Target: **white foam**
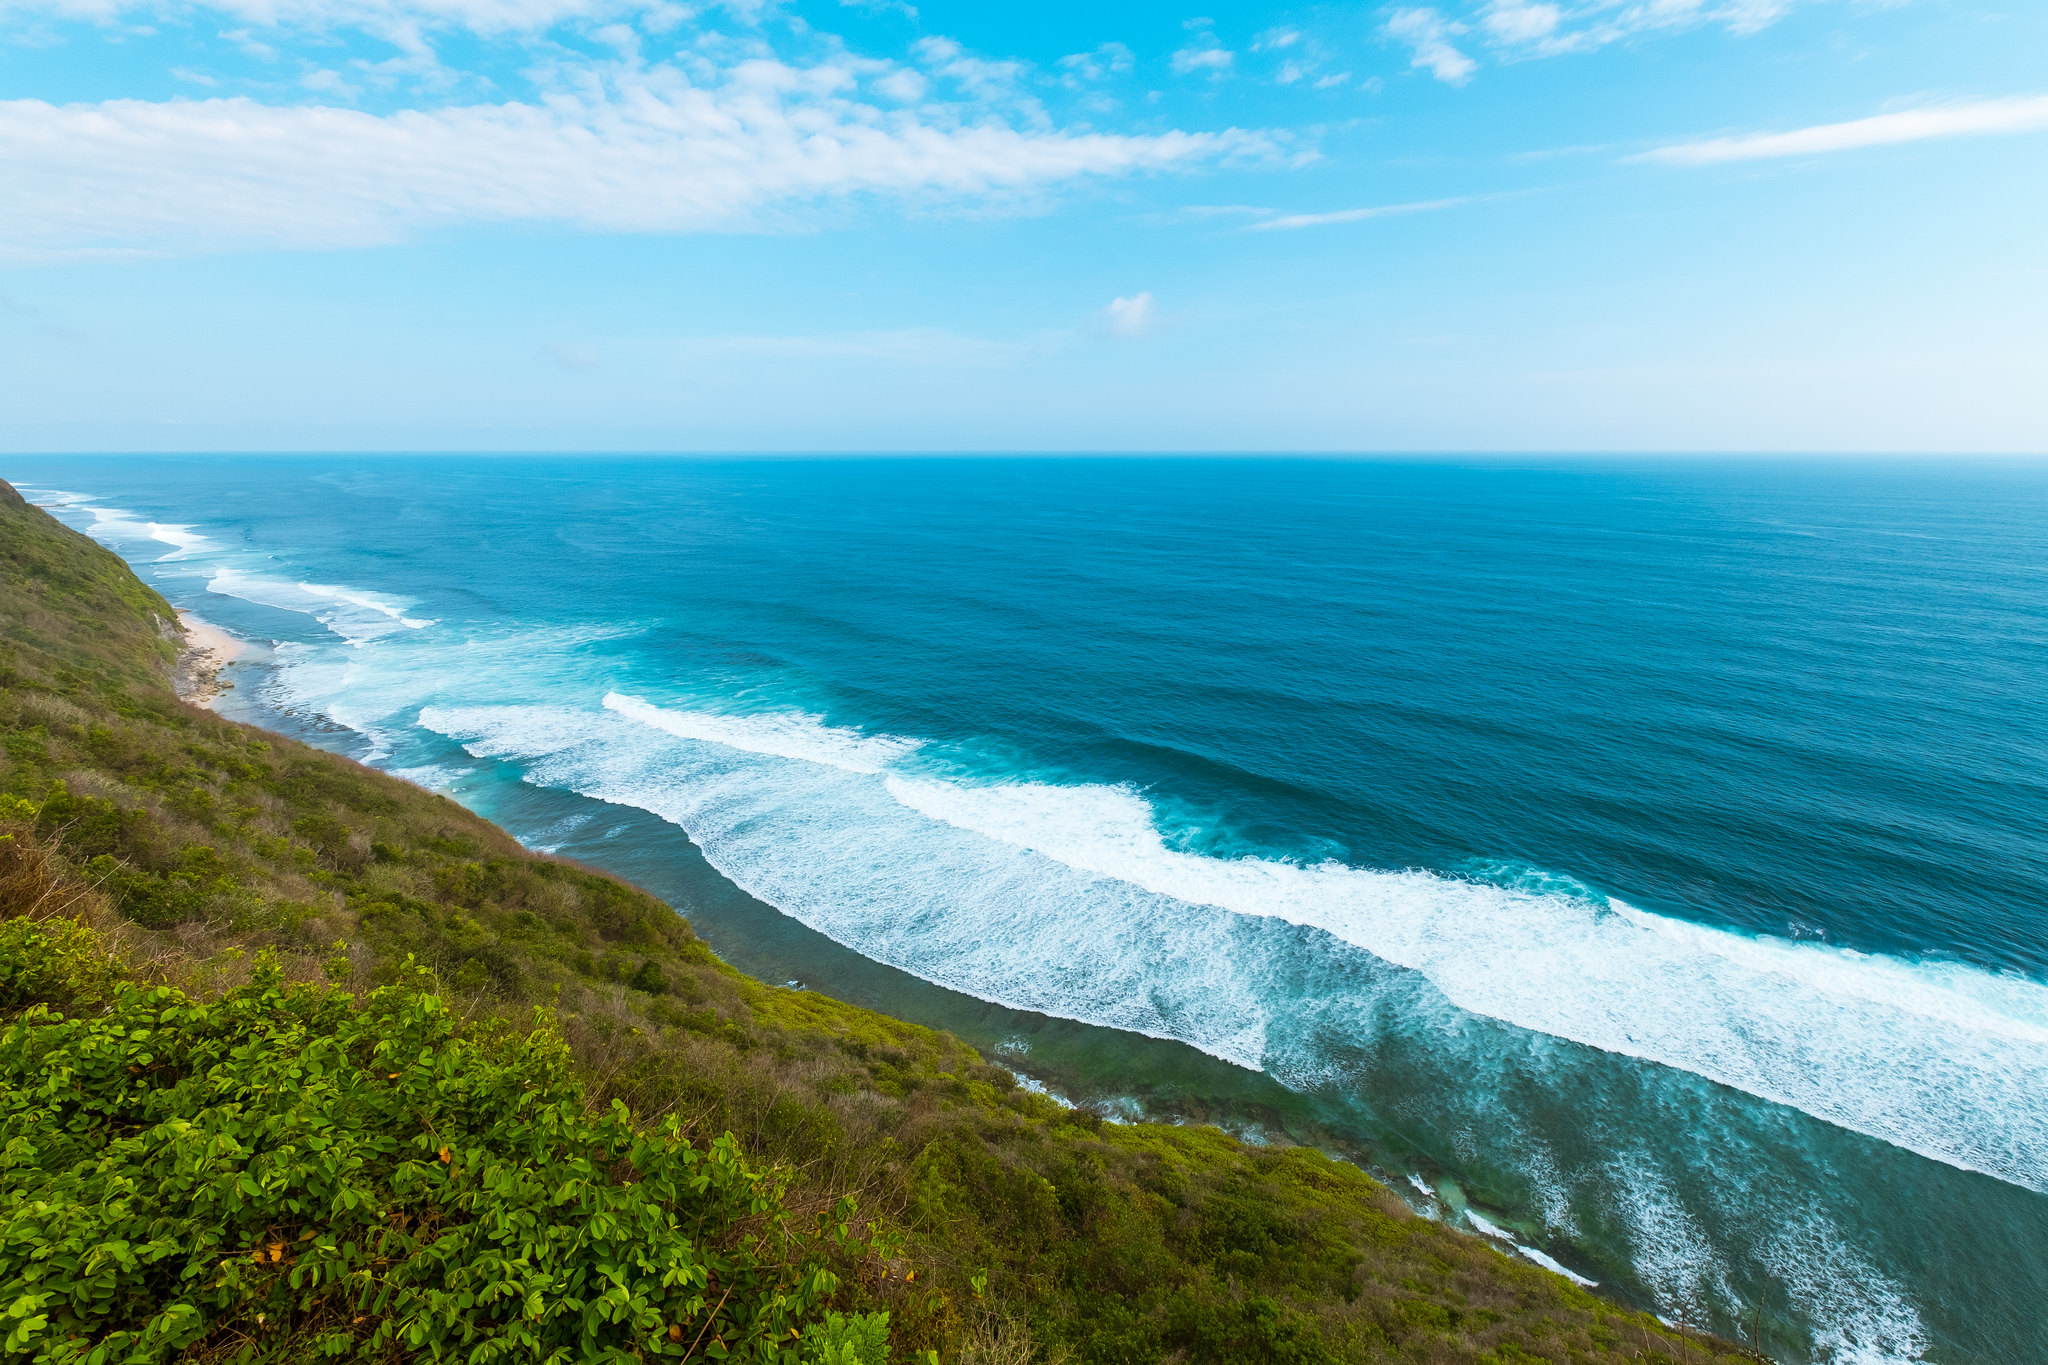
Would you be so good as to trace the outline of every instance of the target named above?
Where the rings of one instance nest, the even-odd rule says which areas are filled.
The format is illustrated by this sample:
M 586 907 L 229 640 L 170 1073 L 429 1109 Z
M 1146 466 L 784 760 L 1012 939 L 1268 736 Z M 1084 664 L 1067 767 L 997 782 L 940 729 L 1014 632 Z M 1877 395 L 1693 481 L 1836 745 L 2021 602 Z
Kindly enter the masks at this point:
M 1465 1216 L 1475 1230 L 1488 1237 L 1505 1242 L 1518 1253 L 1544 1268 L 1562 1276 L 1582 1287 L 1595 1287 L 1598 1282 L 1580 1275 L 1566 1267 L 1542 1251 L 1522 1244 L 1508 1231 L 1492 1223 L 1474 1210 L 1466 1208 Z
M 1146 800 L 1128 787 L 962 782 L 891 773 L 886 785 L 904 805 L 946 823 L 1179 901 L 1315 927 L 1426 977 L 1462 1009 L 1613 1052 L 1675 1066 L 1951 1164 L 2048 1191 L 2048 985 L 1951 963 L 1917 963 L 1818 944 L 1746 935 L 1643 912 L 1622 903 L 1466 881 L 1423 871 L 1374 871 L 1328 862 L 1312 866 L 1261 858 L 1218 859 L 1167 847 Z
M 1519 1163 L 1530 1182 L 1535 1199 L 1541 1208 L 1547 1230 L 1574 1238 L 1582 1235 L 1572 1211 L 1567 1183 L 1550 1148 L 1539 1141 L 1529 1143 L 1526 1139 L 1516 1144 L 1522 1151 Z
M 1632 1264 L 1639 1278 L 1654 1293 L 1665 1312 L 1700 1322 L 1704 1313 L 1717 1309 L 1730 1316 L 1739 1309 L 1739 1302 L 1728 1286 L 1726 1267 L 1691 1210 L 1671 1186 L 1656 1161 L 1645 1152 L 1623 1154 L 1614 1162 L 1613 1181 L 1633 1244 Z M 1675 1325 L 1675 1318 L 1666 1318 L 1667 1325 Z
M 194 531 L 190 525 L 146 521 L 123 509 L 97 505 L 97 497 L 52 490 L 39 490 L 38 506 L 82 510 L 94 519 L 85 531 L 97 539 L 116 545 L 152 541 L 171 546 L 169 553 L 158 556 L 159 562 L 176 560 L 210 543 L 209 538 Z
M 1077 1107 L 1068 1098 L 1022 1072 L 1013 1070 L 1012 1074 L 1019 1088 L 1029 1093 L 1045 1097 L 1068 1109 Z
M 618 709 L 593 714 L 548 706 L 422 709 L 418 722 L 456 740 L 475 756 L 519 760 L 533 781 L 648 810 L 688 830 L 713 865 L 742 888 L 848 947 L 925 979 L 1004 1005 L 1184 1041 L 1235 1064 L 1256 1070 L 1266 1055 L 1266 1007 L 1258 992 L 1259 964 L 1237 961 L 1227 947 L 1233 915 L 1181 906 L 1139 888 L 1083 872 L 924 817 L 895 801 L 866 761 L 877 754 L 862 735 L 819 733 L 793 744 L 789 728 L 744 725 L 744 717 L 710 717 L 684 722 L 670 708 Z M 746 740 L 745 746 L 675 733 L 697 728 Z M 829 756 L 824 761 L 774 752 L 799 747 Z
M 97 500 L 97 496 L 28 484 L 17 484 L 16 488 L 26 500 L 39 507 L 65 509 L 82 506 Z
M 145 521 L 127 510 L 101 505 L 97 496 L 52 489 L 35 489 L 37 505 L 69 512 L 82 511 L 93 519 L 86 533 L 118 547 L 149 540 L 172 547 L 157 562 L 178 561 L 204 552 L 215 560 L 207 590 L 264 605 L 311 615 L 352 645 L 362 645 L 396 628 L 423 629 L 439 622 L 410 615 L 410 601 L 348 587 L 279 579 L 222 562 L 221 547 L 190 525 Z
M 299 590 L 314 597 L 330 600 L 365 609 L 383 616 L 409 629 L 421 629 L 437 624 L 434 620 L 417 619 L 406 615 L 406 608 L 404 604 L 363 592 L 342 587 L 301 582 L 295 585 Z
M 383 769 L 389 774 L 426 790 L 438 793 L 451 793 L 459 781 L 470 774 L 468 769 L 445 765 L 427 765 L 415 767 Z
M 879 773 L 919 749 L 919 741 L 827 726 L 821 717 L 795 712 L 743 715 L 658 707 L 634 697 L 612 691 L 602 700 L 605 708 L 676 737 L 714 743 L 752 753 L 802 760 L 857 773 Z
M 1799 1312 L 1815 1326 L 1813 1337 L 1816 1358 L 1834 1365 L 1899 1365 L 1923 1359 L 1931 1343 L 1930 1334 L 1901 1289 L 1841 1238 L 1823 1214 L 1812 1210 L 1779 1214 L 1772 1238 L 1763 1250 L 1763 1257 Z
M 1576 1273 L 1539 1249 L 1516 1243 L 1516 1250 L 1535 1263 L 1550 1271 L 1563 1277 L 1584 1288 L 1597 1287 L 1599 1282 Z
M 1514 1239 L 1512 1234 L 1492 1223 L 1477 1212 L 1468 1207 L 1465 1212 L 1467 1219 L 1475 1230 L 1486 1236 L 1512 1243 Z
M 963 782 L 889 768 L 916 753 L 915 741 L 831 728 L 802 713 L 744 716 L 667 707 L 615 692 L 604 699 L 610 714 L 644 729 L 638 742 L 587 714 L 553 708 L 437 713 L 422 720 L 483 751 L 542 761 L 536 778 L 655 811 L 696 835 L 715 865 L 751 891 L 857 951 L 997 1002 L 1185 1040 L 1229 1061 L 1286 1075 L 1309 1058 L 1266 1056 L 1267 1019 L 1256 964 L 1229 960 L 1230 919 L 1265 917 L 1321 930 L 1419 974 L 1459 1008 L 1601 1049 L 1681 1068 L 1951 1164 L 2048 1190 L 2048 986 L 1947 963 L 1913 963 L 1824 945 L 1751 937 L 1570 895 L 1483 884 L 1422 872 L 1209 857 L 1167 847 L 1144 797 L 1125 787 Z M 645 749 L 651 731 L 694 749 L 665 754 Z
M 401 629 L 424 629 L 438 622 L 408 616 L 409 602 L 352 588 L 276 578 L 231 567 L 218 568 L 207 585 L 209 591 L 266 606 L 308 615 L 355 647 L 361 647 Z

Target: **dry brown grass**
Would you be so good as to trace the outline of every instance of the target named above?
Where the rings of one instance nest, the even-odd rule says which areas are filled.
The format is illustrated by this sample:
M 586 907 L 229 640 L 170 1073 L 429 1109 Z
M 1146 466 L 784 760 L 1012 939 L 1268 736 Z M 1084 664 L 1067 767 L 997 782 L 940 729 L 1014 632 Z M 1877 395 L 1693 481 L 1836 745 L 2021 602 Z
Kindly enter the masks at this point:
M 49 919 L 59 917 L 103 921 L 108 917 L 105 901 L 85 881 L 71 876 L 52 850 L 36 840 L 31 827 L 19 823 L 0 825 L 0 918 Z

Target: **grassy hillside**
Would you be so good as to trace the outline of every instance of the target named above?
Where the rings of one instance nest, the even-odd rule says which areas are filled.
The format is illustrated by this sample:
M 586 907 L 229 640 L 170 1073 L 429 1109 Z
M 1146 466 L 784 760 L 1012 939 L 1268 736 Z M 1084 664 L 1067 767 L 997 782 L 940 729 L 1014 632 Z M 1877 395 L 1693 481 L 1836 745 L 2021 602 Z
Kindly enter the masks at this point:
M 449 801 L 321 751 L 225 721 L 174 696 L 174 613 L 110 554 L 0 487 L 0 914 L 34 921 L 0 944 L 0 1089 L 10 1090 L 6 1141 L 37 1143 L 72 1119 L 19 1093 L 71 1027 L 128 1039 L 141 1019 L 193 1019 L 195 1057 L 230 1017 L 298 1057 L 339 1053 L 368 1090 L 388 1042 L 362 1021 L 431 1015 L 447 1084 L 484 1093 L 524 1066 L 546 1073 L 518 1104 L 619 1125 L 576 1141 L 609 1153 L 578 1178 L 618 1192 L 641 1187 L 617 1149 L 671 1133 L 670 1162 L 728 1135 L 733 1188 L 784 1187 L 771 1216 L 800 1231 L 759 1258 L 785 1301 L 770 1332 L 781 1340 L 826 1309 L 888 1313 L 893 1359 L 934 1350 L 945 1360 L 1559 1362 L 1736 1358 L 1727 1343 L 1700 1343 L 1412 1213 L 1362 1172 L 1306 1149 L 1247 1147 L 1212 1129 L 1112 1124 L 1028 1093 L 956 1039 L 826 998 L 751 981 L 714 958 L 675 909 L 600 873 L 534 854 Z M 385 1359 L 438 1358 L 439 1347 L 368 1320 L 337 1325 L 321 1299 L 297 1339 Z M 357 1122 L 380 1139 L 375 1198 L 389 1199 L 435 1155 L 398 1161 L 419 1113 L 371 1106 Z M 240 1306 L 242 1326 L 176 1346 L 186 1353 L 291 1357 Z M 170 1122 L 178 1104 L 213 1104 L 191 1086 L 191 1065 L 115 1126 Z M 334 1247 L 357 1235 L 302 1200 L 292 1236 Z M 734 1213 L 710 1243 L 764 1247 L 762 1227 Z M 287 1241 L 237 1225 L 251 1256 Z M 675 1341 L 680 1353 L 724 1351 L 723 1331 L 707 1342 Z M 848 1197 L 859 1210 L 848 1236 L 831 1231 Z M 580 1239 L 557 1270 L 583 1274 Z M 486 1120 L 451 1102 L 449 1122 Z M 466 1204 L 448 1230 L 482 1218 Z M 9 1337 L 0 1354 L 34 1352 Z

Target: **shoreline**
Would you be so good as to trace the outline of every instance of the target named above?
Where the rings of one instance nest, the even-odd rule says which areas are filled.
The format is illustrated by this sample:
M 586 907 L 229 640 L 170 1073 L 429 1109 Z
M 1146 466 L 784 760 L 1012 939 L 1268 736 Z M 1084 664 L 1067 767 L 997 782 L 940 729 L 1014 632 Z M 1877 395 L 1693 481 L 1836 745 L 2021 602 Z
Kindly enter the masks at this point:
M 706 859 L 685 828 L 651 811 L 628 806 L 688 848 L 693 871 L 676 878 L 674 852 L 659 856 L 663 870 L 605 859 L 616 844 L 563 852 L 564 843 L 541 847 L 526 843 L 532 831 L 488 807 L 473 807 L 452 788 L 432 787 L 373 762 L 367 735 L 318 712 L 279 711 L 259 688 L 221 713 L 218 694 L 202 704 L 243 725 L 340 755 L 381 774 L 442 796 L 492 824 L 539 856 L 589 869 L 649 892 L 686 919 L 720 959 L 751 978 L 809 990 L 918 1026 L 949 1032 L 1016 1077 L 1019 1085 L 1069 1109 L 1093 1111 L 1106 1122 L 1218 1128 L 1243 1145 L 1270 1150 L 1305 1145 L 1364 1171 L 1419 1217 L 1445 1224 L 1626 1307 L 1646 1311 L 1653 1305 L 1608 1274 L 1592 1279 L 1528 1242 L 1545 1240 L 1527 1207 L 1488 1201 L 1494 1220 L 1470 1208 L 1473 1174 L 1406 1150 L 1389 1130 L 1353 1128 L 1300 1094 L 1301 1106 L 1275 1105 L 1263 1087 L 1285 1088 L 1266 1073 L 1216 1056 L 1180 1039 L 996 1001 L 916 976 L 838 943 L 748 890 Z M 1058 1060 L 1031 1076 L 1026 1055 L 1005 1049 L 1003 1035 L 1018 1029 L 989 1029 L 991 1014 L 1009 1020 L 1038 1042 L 1037 1026 L 1050 1027 Z M 1089 1057 L 1091 1040 L 1113 1034 L 1119 1048 L 1162 1048 L 1153 1074 Z M 271 666 L 270 650 L 232 636 L 194 617 L 192 622 L 259 669 Z M 740 927 L 730 897 L 764 910 L 778 932 Z M 1574 1236 L 1551 1243 L 1584 1264 L 1603 1265 L 1598 1247 Z M 698 873 L 727 892 L 723 911 L 691 891 Z M 552 794 L 571 806 L 606 802 L 562 787 Z M 1212 1067 L 1237 1081 L 1249 1069 L 1250 1089 L 1217 1083 Z M 335 743 L 338 736 L 350 736 L 362 746 Z
M 176 615 L 186 640 L 176 668 L 175 684 L 179 695 L 188 702 L 211 709 L 220 695 L 235 685 L 221 678 L 226 667 L 248 652 L 250 644 L 181 608 Z

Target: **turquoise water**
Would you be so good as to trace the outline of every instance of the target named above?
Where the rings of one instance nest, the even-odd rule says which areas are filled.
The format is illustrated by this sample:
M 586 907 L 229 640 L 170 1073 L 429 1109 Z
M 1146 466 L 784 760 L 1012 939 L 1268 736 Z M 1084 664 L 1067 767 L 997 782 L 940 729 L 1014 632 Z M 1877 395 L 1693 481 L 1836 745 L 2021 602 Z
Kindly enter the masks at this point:
M 538 846 L 618 870 L 677 903 L 736 965 L 951 1028 L 1067 1099 L 1314 1143 L 1375 1168 L 1425 1212 L 1473 1228 L 1630 1301 L 1747 1333 L 1757 1311 L 1783 1360 L 2048 1361 L 2048 467 L 1592 462 L 1476 465 L 1202 460 L 101 459 L 10 459 L 0 475 L 121 552 L 174 602 L 259 643 L 223 710 L 307 737 L 453 795 Z

